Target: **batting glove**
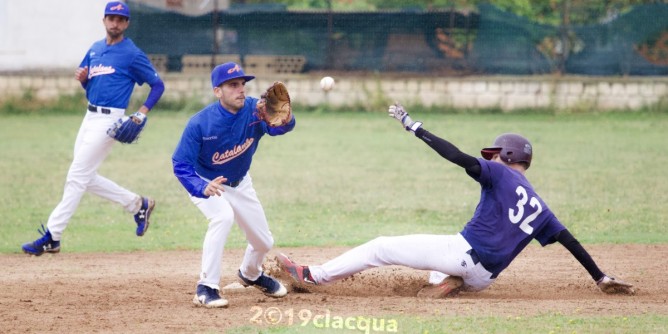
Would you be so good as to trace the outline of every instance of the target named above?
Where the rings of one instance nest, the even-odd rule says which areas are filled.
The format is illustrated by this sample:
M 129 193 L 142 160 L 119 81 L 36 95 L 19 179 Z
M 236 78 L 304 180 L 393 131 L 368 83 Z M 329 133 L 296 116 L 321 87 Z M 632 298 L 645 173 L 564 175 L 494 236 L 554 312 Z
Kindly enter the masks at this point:
M 631 295 L 635 294 L 635 290 L 633 289 L 633 285 L 606 275 L 598 281 L 597 284 L 601 291 L 608 294 L 626 294 Z
M 418 121 L 417 122 L 413 121 L 400 103 L 395 103 L 389 107 L 388 112 L 389 116 L 394 118 L 398 120 L 404 127 L 407 131 L 411 131 L 413 133 L 422 126 L 423 123 Z
M 129 116 L 133 121 L 133 122 L 139 125 L 140 124 L 142 124 L 147 117 L 146 115 L 138 111 Z

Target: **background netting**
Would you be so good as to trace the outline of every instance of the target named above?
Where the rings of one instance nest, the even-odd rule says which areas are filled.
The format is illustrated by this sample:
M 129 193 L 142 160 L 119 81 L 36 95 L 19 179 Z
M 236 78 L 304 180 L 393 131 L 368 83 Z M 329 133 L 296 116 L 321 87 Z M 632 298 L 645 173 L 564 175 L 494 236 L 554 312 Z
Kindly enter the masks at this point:
M 167 71 L 209 71 L 212 64 L 236 60 L 260 75 L 264 70 L 291 73 L 325 70 L 391 72 L 418 72 L 426 74 L 531 74 L 560 73 L 595 75 L 667 75 L 668 69 L 668 4 L 651 4 L 639 6 L 606 22 L 589 25 L 574 25 L 564 28 L 539 24 L 489 5 L 481 5 L 476 12 L 401 10 L 366 12 L 290 11 L 279 5 L 247 5 L 194 17 L 161 10 L 130 2 L 132 13 L 132 23 L 126 34 Z

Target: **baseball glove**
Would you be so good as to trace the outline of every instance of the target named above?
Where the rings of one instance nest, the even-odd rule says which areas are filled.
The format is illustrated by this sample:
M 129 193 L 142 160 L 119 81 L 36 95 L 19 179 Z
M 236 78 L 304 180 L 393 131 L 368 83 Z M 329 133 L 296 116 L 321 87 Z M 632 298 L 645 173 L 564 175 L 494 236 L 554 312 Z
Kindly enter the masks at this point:
M 134 114 L 120 118 L 107 130 L 107 134 L 119 142 L 128 144 L 136 141 L 147 122 L 147 116 L 139 112 L 135 112 Z
M 276 81 L 261 95 L 261 99 L 257 103 L 257 110 L 259 119 L 260 119 L 272 127 L 282 126 L 290 122 L 292 118 L 291 105 L 290 97 L 287 89 L 284 83 Z
M 631 295 L 635 294 L 635 290 L 633 289 L 633 285 L 606 275 L 601 279 L 597 283 L 598 288 L 599 287 L 601 291 L 607 294 L 624 294 Z

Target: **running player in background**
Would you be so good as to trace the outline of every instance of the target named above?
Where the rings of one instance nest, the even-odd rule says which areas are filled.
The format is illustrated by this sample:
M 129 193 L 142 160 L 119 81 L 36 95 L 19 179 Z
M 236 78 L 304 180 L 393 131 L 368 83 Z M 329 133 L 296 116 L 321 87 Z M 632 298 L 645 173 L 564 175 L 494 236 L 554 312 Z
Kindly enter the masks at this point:
M 326 284 L 342 279 L 369 268 L 390 265 L 400 265 L 412 268 L 431 271 L 430 284 L 419 292 L 418 296 L 443 298 L 461 291 L 480 291 L 491 285 L 498 276 L 525 247 L 534 238 L 543 246 L 559 241 L 587 270 L 602 292 L 634 294 L 632 285 L 611 277 L 602 272 L 585 249 L 561 223 L 535 191 L 524 175 L 531 164 L 533 149 L 529 141 L 520 135 L 507 133 L 498 136 L 491 147 L 481 149 L 482 159 L 474 157 L 462 152 L 451 143 L 432 134 L 423 128 L 421 122 L 414 122 L 400 104 L 389 106 L 389 115 L 400 121 L 403 127 L 422 140 L 444 158 L 464 169 L 468 175 L 481 185 L 481 197 L 473 216 L 460 233 L 453 235 L 410 235 L 378 238 L 352 249 L 320 266 L 299 266 L 283 254 L 278 255 L 279 265 L 297 281 L 315 284 Z
M 208 228 L 204 240 L 200 276 L 193 301 L 196 305 L 211 308 L 227 307 L 228 301 L 219 295 L 223 252 L 229 232 L 235 221 L 244 233 L 248 242 L 245 254 L 237 275 L 243 286 L 254 286 L 270 297 L 284 297 L 287 293 L 286 288 L 278 281 L 264 274 L 262 264 L 274 241 L 262 206 L 257 196 L 249 171 L 252 159 L 261 138 L 267 133 L 271 136 L 282 135 L 292 130 L 296 123 L 294 115 L 286 125 L 271 127 L 259 119 L 255 108 L 259 99 L 245 96 L 245 84 L 256 77 L 245 74 L 238 64 L 231 62 L 216 66 L 211 73 L 213 92 L 217 100 L 196 114 L 189 120 L 173 155 L 173 168 L 176 176 L 191 196 L 191 200 L 207 218 Z
M 75 142 L 73 159 L 67 175 L 62 199 L 49 216 L 46 229 L 40 228 L 41 238 L 23 245 L 22 250 L 26 253 L 39 256 L 45 252 L 56 253 L 60 251 L 61 237 L 85 192 L 89 192 L 119 204 L 128 212 L 134 214 L 137 236 L 143 236 L 149 226 L 149 218 L 155 204 L 154 200 L 134 193 L 97 173 L 99 167 L 111 151 L 116 140 L 107 135 L 107 130 L 124 115 L 135 85 L 147 83 L 151 89 L 146 101 L 132 117 L 136 117 L 139 124 L 146 119 L 146 115 L 158 101 L 164 91 L 164 84 L 144 52 L 137 48 L 131 40 L 123 36 L 129 25 L 130 13 L 126 4 L 116 1 L 106 3 L 103 21 L 106 31 L 106 38 L 94 43 L 86 54 L 75 74 L 75 79 L 79 81 L 86 92 L 88 103 L 86 114 L 81 125 Z

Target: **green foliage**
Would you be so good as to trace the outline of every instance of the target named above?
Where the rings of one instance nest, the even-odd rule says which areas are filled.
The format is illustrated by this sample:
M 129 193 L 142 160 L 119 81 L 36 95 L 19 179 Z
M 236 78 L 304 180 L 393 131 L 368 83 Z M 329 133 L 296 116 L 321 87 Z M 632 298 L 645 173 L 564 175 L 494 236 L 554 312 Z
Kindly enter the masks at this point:
M 594 1 L 588 0 L 556 0 L 540 1 L 518 0 L 494 0 L 489 2 L 498 7 L 511 12 L 517 15 L 525 17 L 535 22 L 553 25 L 561 25 L 565 19 L 568 24 L 590 24 L 600 22 L 608 21 L 620 14 L 629 10 L 632 6 L 647 3 L 651 3 L 654 1 L 622 0 L 605 1 L 601 0 Z
M 35 92 L 31 89 L 27 89 L 19 96 L 10 95 L 4 100 L 0 101 L 0 115 L 25 114 L 66 113 L 82 113 L 86 105 L 85 95 L 82 93 L 71 95 L 61 95 L 55 99 L 39 99 L 35 96 Z
M 56 98 L 48 99 L 40 98 L 36 98 L 34 90 L 26 89 L 20 96 L 10 95 L 4 100 L 0 101 L 0 115 L 33 115 L 56 114 L 84 114 L 87 103 L 86 95 L 82 91 L 72 95 L 60 95 Z M 205 104 L 202 100 L 194 97 L 184 98 L 175 98 L 163 97 L 159 102 L 157 106 L 161 112 L 170 111 L 182 112 L 182 111 L 200 110 Z M 147 98 L 147 93 L 140 92 L 133 96 L 128 107 L 129 110 L 137 110 Z
M 287 0 L 277 1 L 255 0 L 242 1 L 247 4 L 274 3 L 281 3 L 287 5 L 291 9 L 328 9 L 330 5 L 333 10 L 342 11 L 368 11 L 392 9 L 416 9 L 420 10 L 441 9 L 447 9 L 468 10 L 474 8 L 481 3 L 489 3 L 517 15 L 525 17 L 532 21 L 552 25 L 560 25 L 565 14 L 570 24 L 588 24 L 610 20 L 616 16 L 629 10 L 632 6 L 657 2 L 650 0 L 550 0 L 542 1 L 520 0 L 417 0 L 410 1 L 402 0 Z
M 284 0 L 278 2 L 287 5 L 289 9 L 297 10 L 310 9 L 327 9 L 331 7 L 332 10 L 341 11 L 351 10 L 362 11 L 374 10 L 376 9 L 372 2 L 363 0 Z M 248 0 L 243 2 L 247 4 L 272 3 L 276 3 L 276 1 L 256 0 Z
M 437 0 L 415 1 L 389 0 L 369 0 L 380 9 L 401 9 L 403 8 L 408 9 L 413 8 L 425 10 L 434 9 L 464 8 L 474 6 L 477 1 L 455 0 Z

